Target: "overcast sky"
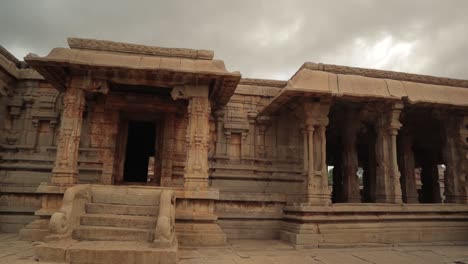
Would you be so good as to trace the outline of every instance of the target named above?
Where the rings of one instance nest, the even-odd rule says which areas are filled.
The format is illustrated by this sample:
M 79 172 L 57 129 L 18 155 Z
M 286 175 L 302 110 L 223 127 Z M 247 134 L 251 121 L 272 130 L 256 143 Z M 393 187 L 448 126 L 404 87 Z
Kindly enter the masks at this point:
M 102 39 L 168 47 L 210 49 L 215 51 L 215 57 L 224 60 L 229 71 L 239 70 L 244 77 L 257 78 L 288 79 L 306 61 L 402 71 L 448 77 L 468 79 L 468 0 L 351 0 L 257 1 L 253 0 L 173 1 L 96 1 L 75 0 L 71 1 L 40 1 L 16 0 L 0 2 L 0 43 L 21 60 L 29 51 L 44 56 L 54 47 L 67 47 L 66 38 L 71 36 Z

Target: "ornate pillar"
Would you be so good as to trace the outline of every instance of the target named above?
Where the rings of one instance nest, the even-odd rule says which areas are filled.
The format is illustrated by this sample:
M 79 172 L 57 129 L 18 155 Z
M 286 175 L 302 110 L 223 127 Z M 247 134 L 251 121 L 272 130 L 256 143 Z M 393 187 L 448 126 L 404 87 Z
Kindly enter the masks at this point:
M 52 176 L 51 183 L 57 185 L 70 185 L 78 183 L 78 153 L 80 140 L 84 106 L 85 104 L 85 91 L 82 89 L 74 87 L 70 87 L 65 90 L 63 101 L 63 110 L 61 118 L 61 122 L 57 142 L 57 153 L 55 163 L 52 172 Z
M 164 129 L 163 136 L 164 134 L 163 141 L 162 152 L 161 173 L 160 186 L 172 186 L 172 171 L 174 154 L 173 153 L 175 141 L 174 143 L 175 113 L 167 113 L 164 119 Z
M 402 197 L 404 203 L 418 203 L 418 196 L 416 183 L 415 172 L 415 164 L 413 148 L 413 137 L 409 128 L 401 129 L 400 136 L 398 142 L 398 162 L 401 173 Z
M 184 172 L 184 187 L 189 188 L 207 188 L 209 185 L 208 179 L 209 175 L 208 173 L 209 167 L 208 162 L 209 132 L 209 120 L 211 112 L 211 108 L 208 96 L 209 88 L 207 85 L 199 85 L 197 86 L 178 86 L 173 89 L 171 94 L 174 99 L 183 98 L 189 100 L 188 111 L 188 124 L 186 137 L 187 149 L 187 154 Z
M 376 152 L 376 161 L 377 165 L 376 172 L 376 202 L 389 203 L 402 203 L 400 179 L 400 173 L 398 168 L 396 146 L 396 137 L 401 126 L 399 119 L 403 107 L 403 103 L 394 103 L 384 109 L 384 111 L 378 119 L 376 129 L 377 129 Z
M 342 189 L 343 193 L 341 197 L 343 202 L 354 203 L 360 203 L 361 199 L 357 172 L 358 168 L 357 142 L 357 135 L 360 125 L 359 112 L 355 109 L 347 109 L 345 115 L 344 126 L 346 129 L 342 131 L 343 148 L 342 157 L 342 166 L 343 184 Z
M 446 167 L 445 174 L 445 203 L 461 203 L 468 204 L 468 113 L 464 114 L 458 113 L 448 113 L 442 117 L 444 122 L 443 129 L 443 156 Z
M 326 162 L 325 130 L 328 123 L 328 114 L 330 105 L 330 101 L 322 101 L 320 102 L 304 102 L 302 108 L 302 113 L 299 114 L 304 117 L 304 125 L 305 129 L 304 138 L 304 153 L 304 159 L 307 159 L 307 164 L 305 161 L 303 166 L 307 167 L 307 177 L 306 202 L 310 204 L 330 204 L 330 192 L 328 188 L 328 176 Z

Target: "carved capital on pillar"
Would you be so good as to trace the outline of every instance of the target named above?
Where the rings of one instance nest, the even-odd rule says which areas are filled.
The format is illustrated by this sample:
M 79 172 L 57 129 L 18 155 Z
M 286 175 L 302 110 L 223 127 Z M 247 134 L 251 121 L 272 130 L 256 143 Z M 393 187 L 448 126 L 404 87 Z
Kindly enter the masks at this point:
M 70 80 L 69 84 L 69 88 L 73 88 L 85 90 L 87 92 L 91 93 L 95 93 L 108 94 L 109 90 L 108 81 L 105 79 L 95 78 L 88 74 L 87 76 L 79 77 L 74 77 Z
M 220 109 L 216 111 L 215 110 L 214 115 L 215 117 L 217 122 L 223 122 L 224 120 L 225 113 L 224 109 Z

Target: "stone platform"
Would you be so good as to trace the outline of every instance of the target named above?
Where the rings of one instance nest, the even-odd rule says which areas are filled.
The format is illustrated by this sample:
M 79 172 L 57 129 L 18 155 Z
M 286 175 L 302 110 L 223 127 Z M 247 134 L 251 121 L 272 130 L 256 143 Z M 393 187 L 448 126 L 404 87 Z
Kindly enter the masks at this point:
M 278 264 L 282 263 L 293 264 L 312 263 L 323 264 L 346 263 L 359 264 L 374 263 L 378 264 L 391 263 L 419 263 L 423 264 L 438 263 L 451 263 L 456 264 L 468 263 L 468 246 L 452 244 L 439 245 L 435 244 L 419 245 L 403 245 L 392 247 L 385 246 L 379 247 L 347 248 L 336 249 L 332 248 L 304 249 L 298 250 L 278 240 L 234 240 L 228 242 L 227 246 L 223 247 L 183 248 L 179 249 L 180 264 L 252 264 L 256 263 L 269 264 Z M 32 242 L 20 241 L 18 234 L 8 234 L 2 233 L 0 237 L 0 264 L 30 264 L 37 263 L 34 258 L 34 250 Z M 46 262 L 41 263 L 52 264 Z

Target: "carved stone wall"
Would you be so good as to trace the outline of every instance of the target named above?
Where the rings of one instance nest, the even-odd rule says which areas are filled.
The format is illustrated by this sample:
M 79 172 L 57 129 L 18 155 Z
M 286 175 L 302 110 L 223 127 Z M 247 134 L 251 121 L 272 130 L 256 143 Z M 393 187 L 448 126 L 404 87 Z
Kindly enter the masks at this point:
M 246 79 L 241 81 L 226 107 L 214 113 L 212 123 L 212 136 L 216 141 L 213 153 L 210 157 L 211 171 L 210 177 L 212 186 L 220 189 L 220 200 L 216 202 L 215 211 L 219 218 L 218 223 L 229 238 L 277 238 L 279 234 L 280 220 L 282 216 L 282 209 L 286 202 L 299 201 L 304 192 L 304 184 L 306 177 L 302 173 L 303 145 L 299 119 L 290 111 L 286 109 L 277 115 L 264 120 L 256 120 L 258 112 L 276 95 L 285 84 L 285 82 Z
M 56 154 L 56 146 L 58 134 L 61 124 L 61 113 L 63 106 L 63 95 L 43 80 L 35 79 L 22 79 L 16 80 L 12 78 L 8 88 L 8 93 L 0 96 L 0 191 L 3 195 L 0 199 L 0 224 L 6 228 L 1 231 L 15 231 L 35 219 L 34 212 L 41 207 L 41 193 L 35 192 L 41 182 L 50 182 Z M 79 151 L 78 163 L 79 181 L 84 183 L 91 182 L 99 182 L 101 177 L 101 163 L 96 159 L 98 150 L 84 145 Z M 89 133 L 82 133 L 83 142 L 89 141 Z M 87 122 L 87 114 L 88 110 L 85 110 L 85 122 Z

